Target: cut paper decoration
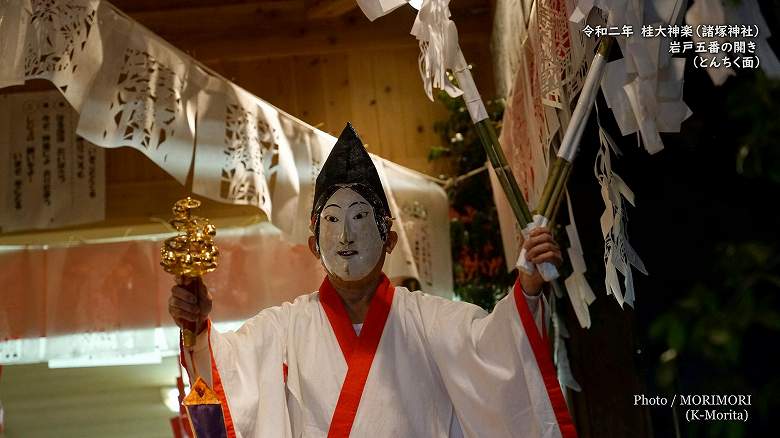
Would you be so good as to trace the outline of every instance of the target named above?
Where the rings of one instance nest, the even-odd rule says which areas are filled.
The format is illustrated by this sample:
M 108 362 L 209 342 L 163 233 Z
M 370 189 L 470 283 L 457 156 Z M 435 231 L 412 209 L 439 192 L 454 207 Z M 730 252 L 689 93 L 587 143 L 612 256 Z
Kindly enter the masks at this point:
M 298 177 L 299 191 L 296 209 L 291 215 L 287 232 L 290 240 L 295 243 L 306 244 L 308 238 L 311 234 L 310 222 L 304 219 L 309 217 L 314 200 L 314 190 L 316 178 L 336 141 L 336 138 L 329 134 L 302 123 L 290 115 L 280 113 L 280 122 L 293 154 Z
M 540 59 L 539 73 L 542 101 L 545 105 L 560 109 L 568 114 L 570 102 L 582 87 L 587 71 L 587 65 L 581 32 L 571 31 L 565 0 L 539 0 L 537 4 L 537 11 L 538 33 L 532 33 L 530 37 L 536 40 L 539 47 Z
M 378 18 L 389 13 L 408 2 L 408 0 L 357 0 L 358 5 L 366 17 L 371 21 L 373 21 Z
M 280 148 L 279 138 L 283 138 L 274 109 L 247 92 L 216 77 L 211 77 L 208 86 L 201 91 L 198 100 L 198 136 L 195 155 L 192 192 L 229 203 L 256 206 L 271 219 L 272 194 L 268 184 L 285 160 L 289 166 L 292 157 L 290 153 L 284 153 L 289 147 Z M 294 181 L 288 177 L 276 179 L 276 184 Z M 294 187 L 289 197 L 294 198 L 298 193 Z
M 463 95 L 463 90 L 454 85 L 447 73 L 448 68 L 455 71 L 462 67 L 460 63 L 462 56 L 459 45 L 457 30 L 454 22 L 450 19 L 449 0 L 425 0 L 415 19 L 411 32 L 418 40 L 420 48 L 419 68 L 425 91 L 430 100 L 433 101 L 433 89 L 437 88 L 446 92 L 451 97 L 457 97 Z
M 102 31 L 103 47 L 121 55 L 110 57 L 104 60 L 82 106 L 77 132 L 87 140 L 105 147 L 131 146 L 143 153 L 183 185 L 191 163 L 194 138 L 194 87 L 187 88 L 191 63 L 190 59 L 181 56 L 140 26 L 102 4 L 98 11 Z
M 594 167 L 594 172 L 601 187 L 601 193 L 605 206 L 605 210 L 600 219 L 605 248 L 604 253 L 605 273 L 606 271 L 605 283 L 607 294 L 613 294 L 622 308 L 625 303 L 633 308 L 635 297 L 633 282 L 632 266 L 644 274 L 648 274 L 644 264 L 630 244 L 628 240 L 626 207 L 624 201 L 634 205 L 634 194 L 621 178 L 612 170 L 610 158 L 611 150 L 617 151 L 617 147 L 607 132 L 599 125 L 600 148 Z M 618 273 L 624 277 L 623 288 L 620 284 Z
M 81 109 L 82 98 L 102 61 L 102 46 L 98 35 L 97 16 L 99 0 L 79 0 L 66 2 L 47 0 L 31 0 L 31 6 L 25 46 L 25 63 L 24 70 L 25 80 L 36 78 L 49 80 L 59 89 L 74 108 Z

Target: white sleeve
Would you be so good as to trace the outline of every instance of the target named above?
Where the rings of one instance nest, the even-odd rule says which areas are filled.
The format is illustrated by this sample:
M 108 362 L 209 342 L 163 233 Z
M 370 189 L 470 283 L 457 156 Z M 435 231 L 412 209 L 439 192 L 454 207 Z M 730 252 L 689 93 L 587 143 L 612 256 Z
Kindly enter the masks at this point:
M 224 394 L 238 436 L 282 436 L 281 430 L 289 428 L 289 422 L 286 418 L 286 395 L 283 369 L 286 361 L 286 337 L 291 304 L 287 303 L 281 306 L 265 309 L 247 321 L 235 332 L 219 333 L 210 322 L 207 329 L 199 335 L 191 354 L 183 351 L 184 361 L 192 383 L 196 379 L 193 361 L 198 372 L 215 392 Z
M 523 299 L 534 312 L 526 316 L 535 320 L 528 325 L 537 331 L 541 326 L 544 298 L 510 294 L 499 302 L 491 314 L 474 305 L 420 295 L 420 307 L 427 338 L 433 358 L 440 372 L 465 437 L 557 437 L 562 436 L 533 348 L 526 334 L 516 299 Z

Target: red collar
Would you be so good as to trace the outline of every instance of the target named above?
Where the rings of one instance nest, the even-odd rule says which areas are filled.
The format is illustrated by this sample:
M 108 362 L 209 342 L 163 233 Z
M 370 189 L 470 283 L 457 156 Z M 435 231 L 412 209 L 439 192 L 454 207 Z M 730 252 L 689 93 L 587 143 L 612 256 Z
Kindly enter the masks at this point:
M 345 438 L 349 436 L 373 360 L 376 352 L 392 305 L 395 288 L 383 273 L 371 302 L 359 337 L 355 332 L 343 302 L 326 276 L 320 288 L 320 302 L 334 331 L 348 368 L 333 415 L 328 435 L 329 438 Z

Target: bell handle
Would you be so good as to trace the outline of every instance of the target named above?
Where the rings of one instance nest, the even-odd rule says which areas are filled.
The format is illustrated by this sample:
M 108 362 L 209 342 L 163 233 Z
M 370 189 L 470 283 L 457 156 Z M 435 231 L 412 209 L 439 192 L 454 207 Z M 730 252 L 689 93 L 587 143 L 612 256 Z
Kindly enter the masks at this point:
M 193 321 L 181 320 L 182 338 L 183 344 L 185 348 L 191 348 L 195 346 L 196 342 L 196 338 L 202 327 L 202 323 L 199 321 Z M 194 305 L 199 306 L 199 289 L 203 287 L 202 278 L 198 276 L 181 276 L 176 278 L 179 286 L 191 293 L 195 298 Z

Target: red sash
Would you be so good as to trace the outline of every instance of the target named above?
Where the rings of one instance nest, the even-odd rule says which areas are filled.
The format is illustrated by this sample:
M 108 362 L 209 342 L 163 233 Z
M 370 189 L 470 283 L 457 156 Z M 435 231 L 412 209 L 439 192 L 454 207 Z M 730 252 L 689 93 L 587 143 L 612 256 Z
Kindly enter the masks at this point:
M 567 438 L 577 438 L 577 433 L 571 418 L 557 378 L 557 374 L 553 364 L 546 336 L 540 334 L 526 301 L 518 278 L 514 286 L 514 297 L 521 321 L 531 346 L 542 376 L 545 387 L 557 420 L 562 437 Z
M 347 363 L 348 368 L 331 422 L 328 438 L 345 438 L 349 436 L 353 424 L 372 363 L 386 323 L 392 303 L 395 289 L 386 276 L 382 275 L 380 282 L 370 304 L 360 336 L 356 334 L 348 316 L 346 309 L 341 299 L 326 276 L 319 290 L 321 304 L 333 329 L 342 352 Z

